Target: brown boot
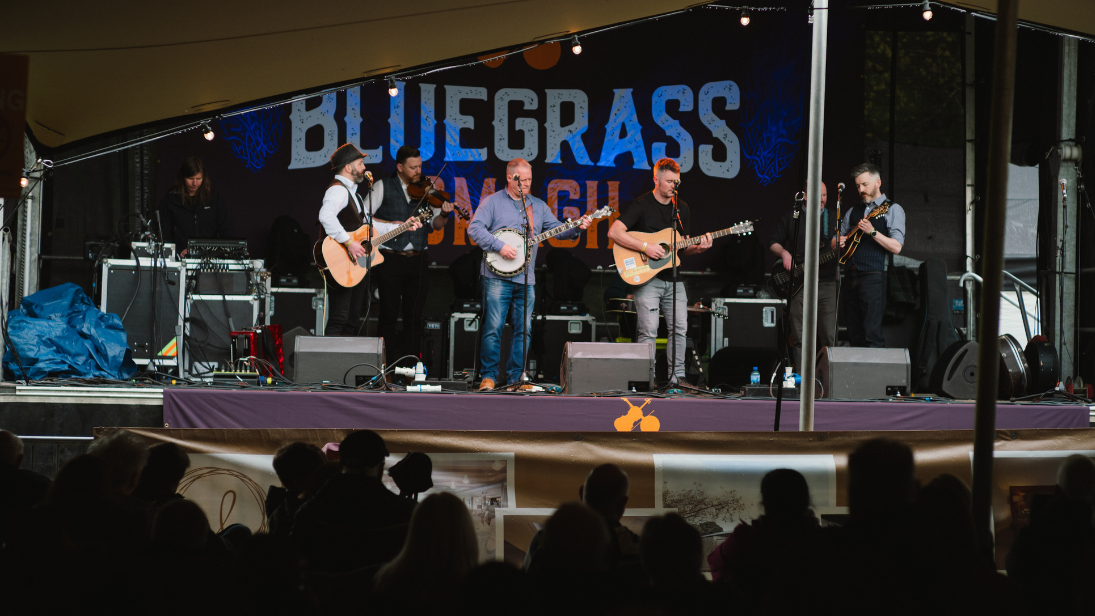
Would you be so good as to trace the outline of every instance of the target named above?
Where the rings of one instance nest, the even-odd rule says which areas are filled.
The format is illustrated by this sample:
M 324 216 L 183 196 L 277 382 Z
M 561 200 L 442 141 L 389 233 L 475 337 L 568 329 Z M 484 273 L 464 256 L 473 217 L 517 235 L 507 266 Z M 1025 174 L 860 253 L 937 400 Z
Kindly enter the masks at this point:
M 487 391 L 491 390 L 495 388 L 495 383 L 494 379 L 488 378 L 484 378 L 481 382 L 479 387 L 479 391 Z

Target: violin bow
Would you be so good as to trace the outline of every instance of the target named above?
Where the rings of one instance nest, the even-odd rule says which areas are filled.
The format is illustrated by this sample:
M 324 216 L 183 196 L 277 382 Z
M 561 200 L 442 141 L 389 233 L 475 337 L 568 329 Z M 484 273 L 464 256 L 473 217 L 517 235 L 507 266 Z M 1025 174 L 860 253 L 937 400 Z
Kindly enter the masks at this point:
M 425 200 L 428 198 L 430 189 L 434 189 L 434 185 L 437 179 L 447 166 L 448 161 L 446 161 L 438 173 L 431 178 L 430 176 L 424 174 L 427 180 L 429 180 L 430 188 L 425 190 L 423 196 L 419 199 L 418 206 L 420 208 Z

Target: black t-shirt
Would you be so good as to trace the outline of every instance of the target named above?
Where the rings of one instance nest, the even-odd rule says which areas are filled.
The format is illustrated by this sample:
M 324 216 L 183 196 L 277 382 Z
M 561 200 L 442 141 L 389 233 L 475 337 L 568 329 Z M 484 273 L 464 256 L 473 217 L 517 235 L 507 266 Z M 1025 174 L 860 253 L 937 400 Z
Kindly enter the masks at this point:
M 777 227 L 769 239 L 768 246 L 777 243 L 781 245 L 785 250 L 789 250 L 794 238 L 794 224 L 793 211 L 789 211 L 783 215 Z M 834 212 L 826 208 L 819 217 L 822 228 L 819 240 L 819 254 L 823 255 L 831 249 L 831 239 L 835 232 L 833 228 L 837 222 Z M 804 261 L 806 235 L 804 231 L 805 227 L 805 211 L 800 216 L 800 227 L 797 250 L 792 251 L 795 255 L 795 265 L 801 265 Z M 819 279 L 824 281 L 834 279 L 838 259 L 833 258 L 826 263 L 819 266 Z
M 670 227 L 673 223 L 673 211 L 672 204 L 663 204 L 656 200 L 652 191 L 638 197 L 623 209 L 618 219 L 631 231 L 647 233 L 657 232 Z M 680 218 L 678 229 L 679 236 L 688 236 L 690 231 L 690 211 L 686 202 L 678 197 L 678 210 Z M 664 280 L 672 280 L 672 268 L 667 268 L 657 275 Z

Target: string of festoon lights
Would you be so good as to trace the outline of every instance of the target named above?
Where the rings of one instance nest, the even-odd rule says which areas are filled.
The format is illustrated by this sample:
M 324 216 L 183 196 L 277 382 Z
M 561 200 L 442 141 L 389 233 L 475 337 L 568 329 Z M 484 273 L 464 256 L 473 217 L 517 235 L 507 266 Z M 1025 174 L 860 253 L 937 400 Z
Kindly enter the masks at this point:
M 369 84 L 386 85 L 389 96 L 399 96 L 400 84 L 441 72 L 482 64 L 524 52 L 536 46 L 553 43 L 568 45 L 575 56 L 583 52 L 582 40 L 617 29 L 634 26 L 697 10 L 713 9 L 738 12 L 741 26 L 747 27 L 766 13 L 772 12 L 805 13 L 808 22 L 813 23 L 814 10 L 845 11 L 870 10 L 919 9 L 924 21 L 930 21 L 935 15 L 934 6 L 995 21 L 995 15 L 982 11 L 926 0 L 920 0 L 913 2 L 876 4 L 834 7 L 815 7 L 813 1 L 806 7 L 728 5 L 713 3 L 690 6 L 683 9 L 578 33 L 569 32 L 529 42 L 501 52 L 481 54 L 472 58 L 466 57 L 456 61 L 441 62 L 407 71 L 373 76 L 336 87 L 314 91 L 271 102 L 230 111 L 194 120 L 114 145 L 55 161 L 38 160 L 33 168 L 24 171 L 21 185 L 27 187 L 31 173 L 64 166 L 139 146 L 188 131 L 200 130 L 205 139 L 212 141 L 216 137 L 210 122 L 294 103 L 304 99 L 343 91 Z M 1095 37 L 1060 31 L 1036 23 L 1020 21 L 1019 27 L 1095 42 Z

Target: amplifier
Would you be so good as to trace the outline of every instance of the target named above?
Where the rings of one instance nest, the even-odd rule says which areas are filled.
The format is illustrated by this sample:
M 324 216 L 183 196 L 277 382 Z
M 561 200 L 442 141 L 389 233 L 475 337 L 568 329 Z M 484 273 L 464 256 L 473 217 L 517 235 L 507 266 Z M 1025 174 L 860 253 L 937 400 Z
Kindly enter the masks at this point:
M 449 316 L 448 331 L 448 364 L 446 374 L 450 380 L 456 372 L 466 372 L 471 375 L 473 381 L 477 378 L 480 365 L 479 357 L 481 352 L 481 333 L 480 328 L 482 320 L 478 314 L 466 313 L 454 313 Z M 499 380 L 504 379 L 506 374 L 506 366 L 512 339 L 512 327 L 507 323 L 504 327 L 501 337 L 499 365 Z
M 150 258 L 155 257 L 172 261 L 176 261 L 175 243 L 169 243 L 131 242 L 131 255 L 137 257 L 143 257 Z
M 817 377 L 823 389 L 823 397 L 843 399 L 879 399 L 899 395 L 908 395 L 911 391 L 911 364 L 908 349 L 885 348 L 825 347 L 818 352 Z
M 177 366 L 181 336 L 183 332 L 183 314 L 186 274 L 179 263 L 158 260 L 154 280 L 152 259 L 143 258 L 136 260 L 105 259 L 102 268 L 101 311 L 124 316 L 122 323 L 126 331 L 127 342 L 135 362 L 141 366 L 153 359 L 162 366 Z
M 762 348 L 777 348 L 778 340 L 778 322 L 781 317 L 785 299 L 714 298 L 710 301 L 712 310 L 725 309 L 726 318 L 722 318 L 714 314 L 710 315 L 710 334 L 708 353 L 713 356 L 717 351 L 725 347 L 745 349 Z
M 354 386 L 360 386 L 384 369 L 385 361 L 383 338 L 367 337 L 333 337 L 299 336 L 294 339 L 294 381 L 298 383 L 316 383 L 326 381 Z
M 247 240 L 240 238 L 189 238 L 187 248 L 187 257 L 193 259 L 247 259 L 248 253 Z
M 200 259 L 193 259 L 188 256 L 184 261 L 188 274 L 188 283 L 191 293 L 214 295 L 220 294 L 229 295 L 242 295 L 254 293 L 269 284 L 269 279 L 264 276 L 262 260 Z
M 619 391 L 652 391 L 654 387 L 654 345 L 647 343 L 568 342 L 564 348 L 560 371 L 563 392 L 570 394 Z
M 562 358 L 564 346 L 569 342 L 595 342 L 595 316 L 534 315 L 532 322 L 532 335 L 530 346 L 529 368 L 531 374 L 539 375 L 536 380 L 560 382 L 560 362 Z
M 437 379 L 447 375 L 446 366 L 448 340 L 447 339 L 448 322 L 436 319 L 426 319 L 424 322 L 420 350 L 423 363 L 426 369 L 427 378 Z

